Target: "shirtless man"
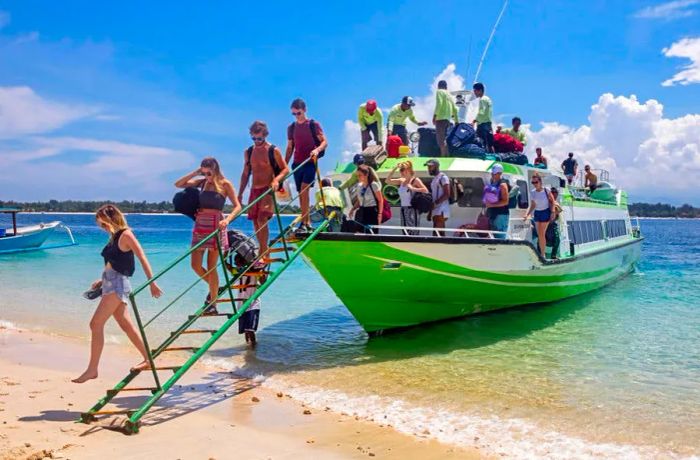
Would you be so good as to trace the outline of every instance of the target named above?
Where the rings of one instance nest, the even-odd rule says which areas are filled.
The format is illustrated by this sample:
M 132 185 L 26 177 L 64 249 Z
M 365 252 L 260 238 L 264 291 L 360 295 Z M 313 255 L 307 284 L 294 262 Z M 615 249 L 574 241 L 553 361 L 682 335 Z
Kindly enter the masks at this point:
M 244 151 L 244 164 L 239 191 L 239 201 L 243 202 L 242 195 L 248 184 L 249 179 L 252 172 L 252 184 L 249 199 L 249 204 L 269 189 L 277 190 L 289 171 L 287 164 L 284 159 L 279 148 L 269 143 L 266 139 L 269 133 L 266 123 L 256 120 L 250 127 L 250 132 L 254 145 Z M 272 194 L 268 193 L 251 207 L 248 211 L 248 219 L 253 221 L 256 236 L 259 242 L 261 261 L 267 256 L 269 236 L 268 222 L 274 213 L 274 204 Z

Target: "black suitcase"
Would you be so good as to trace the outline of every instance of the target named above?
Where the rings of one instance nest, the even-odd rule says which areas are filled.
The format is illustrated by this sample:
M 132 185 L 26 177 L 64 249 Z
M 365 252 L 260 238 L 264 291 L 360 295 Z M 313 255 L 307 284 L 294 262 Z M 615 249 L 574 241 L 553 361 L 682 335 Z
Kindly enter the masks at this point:
M 426 157 L 433 157 L 440 156 L 440 149 L 437 142 L 436 136 L 436 132 L 435 128 L 430 128 L 422 127 L 417 129 L 420 137 L 419 141 L 418 150 L 419 156 Z

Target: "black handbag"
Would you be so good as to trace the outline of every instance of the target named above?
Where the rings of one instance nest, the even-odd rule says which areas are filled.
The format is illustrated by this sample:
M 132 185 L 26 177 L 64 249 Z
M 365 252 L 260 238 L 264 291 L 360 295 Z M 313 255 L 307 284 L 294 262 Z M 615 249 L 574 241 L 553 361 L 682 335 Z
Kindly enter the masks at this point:
M 415 192 L 411 198 L 411 207 L 415 209 L 420 213 L 427 213 L 433 210 L 433 203 L 432 194 L 425 192 Z
M 196 213 L 199 207 L 199 198 L 200 192 L 198 188 L 194 187 L 189 187 L 180 191 L 175 194 L 172 201 L 173 203 L 175 212 L 188 216 L 193 220 L 196 220 Z

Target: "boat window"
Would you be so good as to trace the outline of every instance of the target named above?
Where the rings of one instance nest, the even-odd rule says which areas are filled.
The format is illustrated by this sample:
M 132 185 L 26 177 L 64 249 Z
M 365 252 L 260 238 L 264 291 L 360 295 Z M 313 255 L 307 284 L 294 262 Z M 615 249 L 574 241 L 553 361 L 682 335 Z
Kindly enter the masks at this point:
M 483 197 L 484 183 L 483 179 L 479 177 L 467 177 L 465 178 L 453 179 L 462 185 L 463 193 L 457 202 L 459 207 L 480 207 L 483 205 L 482 201 Z
M 583 244 L 597 241 L 605 240 L 605 235 L 603 231 L 603 225 L 601 221 L 571 221 L 567 223 L 568 229 L 569 240 L 576 244 Z M 609 231 L 606 222 L 606 233 Z M 622 221 L 622 222 L 624 226 L 624 221 Z
M 519 188 L 518 197 L 518 208 L 522 209 L 526 209 L 529 207 L 528 190 L 528 185 L 527 181 L 523 180 L 518 180 L 516 183 Z
M 613 238 L 625 235 L 627 234 L 626 221 L 621 219 L 619 220 L 610 220 L 606 221 L 605 225 L 606 229 L 606 234 L 607 238 Z

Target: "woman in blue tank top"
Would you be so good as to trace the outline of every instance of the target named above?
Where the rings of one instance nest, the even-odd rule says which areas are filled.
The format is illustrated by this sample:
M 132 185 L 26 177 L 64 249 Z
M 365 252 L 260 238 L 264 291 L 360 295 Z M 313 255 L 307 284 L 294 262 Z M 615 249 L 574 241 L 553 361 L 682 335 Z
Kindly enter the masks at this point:
M 88 367 L 80 376 L 72 380 L 76 384 L 98 377 L 98 367 L 104 344 L 104 326 L 109 317 L 114 317 L 118 324 L 143 357 L 143 361 L 135 367 L 143 369 L 149 365 L 145 347 L 140 335 L 129 316 L 127 308 L 127 303 L 131 287 L 129 279 L 135 271 L 135 257 L 139 259 L 147 278 L 151 278 L 153 274 L 147 258 L 136 237 L 128 226 L 125 217 L 115 205 L 103 205 L 96 213 L 96 221 L 101 228 L 110 234 L 110 239 L 101 254 L 105 264 L 102 278 L 91 285 L 93 289 L 101 288 L 101 300 L 90 322 L 91 336 L 91 351 Z M 163 294 L 156 283 L 151 283 L 150 288 L 152 296 L 156 298 Z

